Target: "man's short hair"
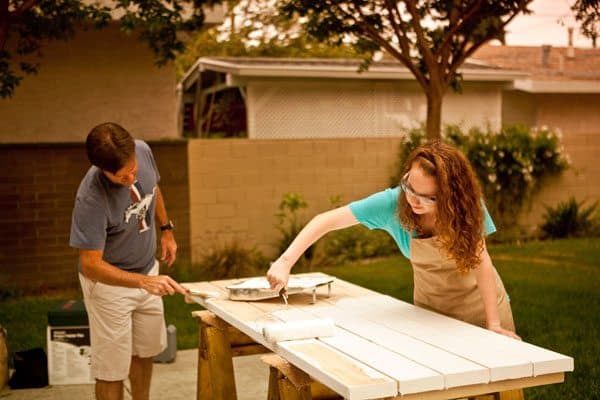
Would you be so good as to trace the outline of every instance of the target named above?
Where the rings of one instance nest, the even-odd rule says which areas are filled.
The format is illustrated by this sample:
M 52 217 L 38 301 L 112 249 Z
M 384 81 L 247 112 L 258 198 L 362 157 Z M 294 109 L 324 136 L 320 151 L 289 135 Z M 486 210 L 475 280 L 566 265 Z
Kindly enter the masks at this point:
M 135 152 L 135 143 L 133 138 L 126 129 L 115 123 L 108 122 L 97 125 L 93 128 L 88 135 L 86 141 L 86 148 L 89 161 L 100 169 L 105 170 L 114 174 L 126 165 Z

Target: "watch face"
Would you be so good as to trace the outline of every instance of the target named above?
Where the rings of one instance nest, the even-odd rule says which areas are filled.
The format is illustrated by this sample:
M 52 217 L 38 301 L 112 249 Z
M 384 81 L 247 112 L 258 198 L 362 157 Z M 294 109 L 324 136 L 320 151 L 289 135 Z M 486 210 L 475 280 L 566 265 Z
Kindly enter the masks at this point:
M 160 230 L 163 231 L 167 230 L 171 230 L 175 227 L 174 226 L 172 222 L 173 221 L 169 221 L 168 223 L 160 227 Z

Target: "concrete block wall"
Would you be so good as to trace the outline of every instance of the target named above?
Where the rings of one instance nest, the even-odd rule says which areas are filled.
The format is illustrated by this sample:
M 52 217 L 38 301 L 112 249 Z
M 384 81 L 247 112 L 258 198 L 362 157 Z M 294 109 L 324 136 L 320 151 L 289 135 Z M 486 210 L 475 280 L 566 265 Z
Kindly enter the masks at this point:
M 0 286 L 5 290 L 15 288 L 35 291 L 56 288 L 77 286 L 77 252 L 68 246 L 72 208 L 77 188 L 89 165 L 82 142 L 62 144 L 26 145 L 0 145 L 0 260 Z M 189 209 L 186 142 L 150 142 L 162 176 L 161 187 L 165 196 L 170 216 L 177 226 L 176 237 L 179 242 L 179 258 L 185 261 L 189 258 Z
M 343 204 L 386 188 L 394 171 L 400 138 L 366 139 L 260 140 L 235 139 L 150 142 L 162 176 L 161 184 L 170 217 L 174 221 L 179 249 L 179 262 L 197 261 L 203 252 L 212 246 L 237 240 L 248 246 L 256 246 L 269 256 L 275 256 L 275 244 L 279 236 L 275 214 L 284 193 L 294 192 L 303 196 L 310 206 L 300 214 L 305 220 L 332 207 L 329 197 L 340 195 Z M 0 285 L 3 289 L 22 288 L 29 290 L 77 286 L 77 252 L 68 246 L 71 212 L 77 186 L 89 166 L 82 143 L 34 145 L 0 145 Z M 573 195 L 579 200 L 595 201 L 600 198 L 600 167 L 597 159 L 600 154 L 600 134 L 596 133 L 564 134 L 563 143 L 574 164 L 569 171 L 545 184 L 519 222 L 533 227 L 541 222 L 545 204 L 553 206 Z
M 197 261 L 203 252 L 216 243 L 223 244 L 235 241 L 252 246 L 256 246 L 267 255 L 274 256 L 278 237 L 276 212 L 283 195 L 290 192 L 298 193 L 309 203 L 309 208 L 301 211 L 301 215 L 307 221 L 316 214 L 332 208 L 329 197 L 340 195 L 344 204 L 386 188 L 393 173 L 400 138 L 385 138 L 379 139 L 353 138 L 347 139 L 248 140 L 244 139 L 206 140 L 198 139 L 189 141 L 190 209 L 190 237 L 192 260 Z
M 531 208 L 527 208 L 523 213 L 519 222 L 532 230 L 543 221 L 543 216 L 546 212 L 545 205 L 554 207 L 560 202 L 565 201 L 574 196 L 579 201 L 585 201 L 587 206 L 600 199 L 600 132 L 590 133 L 574 133 L 564 134 L 562 141 L 565 150 L 571 161 L 571 167 L 561 175 L 550 179 L 542 185 L 541 189 L 532 200 Z

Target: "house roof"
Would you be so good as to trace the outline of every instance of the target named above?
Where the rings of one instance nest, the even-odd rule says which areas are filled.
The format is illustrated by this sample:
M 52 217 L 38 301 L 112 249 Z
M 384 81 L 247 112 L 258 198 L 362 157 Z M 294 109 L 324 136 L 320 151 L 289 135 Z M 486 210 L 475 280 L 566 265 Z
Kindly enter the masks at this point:
M 546 66 L 542 64 L 542 46 L 506 46 L 486 45 L 479 49 L 471 59 L 467 60 L 460 69 L 465 81 L 487 81 L 510 82 L 513 89 L 533 93 L 600 93 L 600 49 L 581 48 L 549 47 Z M 381 79 L 414 80 L 412 73 L 397 60 L 387 59 L 373 63 L 366 72 L 357 72 L 361 61 L 356 59 L 339 59 L 240 57 L 204 57 L 199 59 L 185 75 L 181 81 L 184 91 L 190 88 L 202 71 L 209 70 L 225 74 L 228 84 L 235 85 L 249 78 L 258 77 L 269 78 L 276 77 L 300 78 L 304 77 L 338 79 Z M 574 53 L 574 57 L 569 57 L 570 52 Z
M 200 72 L 208 70 L 224 73 L 231 80 L 255 77 L 323 78 L 338 79 L 387 79 L 414 80 L 413 74 L 400 63 L 394 60 L 389 60 L 374 62 L 366 72 L 358 72 L 361 60 L 355 59 L 272 58 L 258 57 L 202 57 L 186 73 L 181 82 L 185 91 L 196 81 Z M 460 70 L 465 81 L 488 81 L 509 82 L 527 76 L 521 72 L 509 70 L 475 61 L 464 63 Z
M 525 80 L 521 79 L 515 80 L 515 89 L 538 93 L 600 93 L 600 49 L 584 48 L 572 48 L 573 58 L 568 57 L 569 49 L 565 47 L 549 47 L 548 57 L 546 66 L 542 64 L 542 46 L 505 46 L 485 45 L 474 54 L 473 58 L 488 65 L 516 71 L 520 71 L 529 74 L 529 78 Z

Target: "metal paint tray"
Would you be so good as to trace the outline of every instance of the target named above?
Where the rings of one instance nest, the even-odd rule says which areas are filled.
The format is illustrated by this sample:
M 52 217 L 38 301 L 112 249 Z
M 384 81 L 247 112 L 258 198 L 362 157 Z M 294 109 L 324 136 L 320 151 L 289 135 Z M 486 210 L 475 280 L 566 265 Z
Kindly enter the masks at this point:
M 226 287 L 228 291 L 230 300 L 249 301 L 256 301 L 279 297 L 279 292 L 272 290 L 266 277 L 259 277 L 245 280 Z M 312 303 L 316 303 L 316 291 L 317 287 L 328 285 L 328 290 L 327 297 L 331 295 L 331 284 L 335 278 L 326 276 L 312 277 L 308 276 L 304 277 L 297 277 L 291 276 L 288 281 L 287 292 L 288 296 L 304 292 L 308 290 L 312 290 L 313 299 Z

